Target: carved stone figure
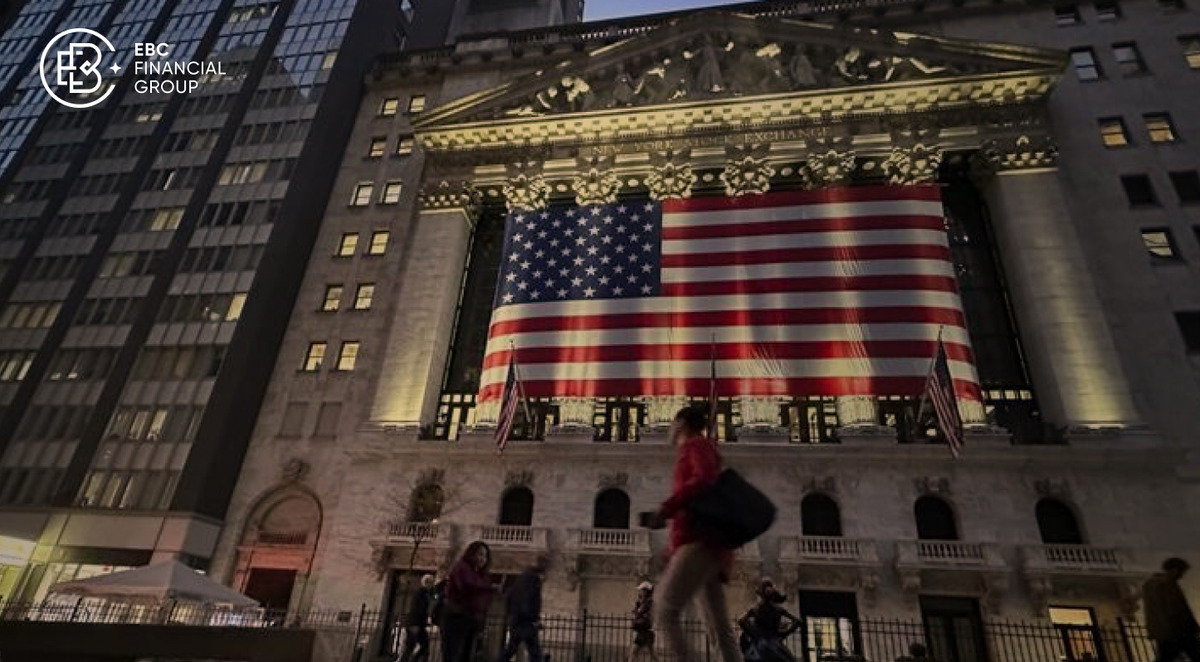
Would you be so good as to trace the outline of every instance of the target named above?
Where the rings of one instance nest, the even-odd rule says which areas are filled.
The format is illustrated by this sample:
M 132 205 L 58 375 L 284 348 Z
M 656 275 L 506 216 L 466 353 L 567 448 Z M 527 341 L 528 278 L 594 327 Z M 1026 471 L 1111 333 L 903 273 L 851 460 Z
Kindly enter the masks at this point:
M 714 44 L 711 36 L 706 35 L 697 56 L 699 60 L 699 69 L 695 81 L 695 89 L 701 93 L 718 93 L 726 89 L 726 84 L 721 72 L 718 48 Z M 730 43 L 724 50 L 728 51 L 733 47 Z
M 815 87 L 819 85 L 814 67 L 805 50 L 801 48 L 797 49 L 788 65 L 788 72 L 794 85 L 801 88 Z
M 632 105 L 641 88 L 644 81 L 640 80 L 635 82 L 623 65 L 619 65 L 609 96 L 608 108 L 619 106 L 623 107 Z

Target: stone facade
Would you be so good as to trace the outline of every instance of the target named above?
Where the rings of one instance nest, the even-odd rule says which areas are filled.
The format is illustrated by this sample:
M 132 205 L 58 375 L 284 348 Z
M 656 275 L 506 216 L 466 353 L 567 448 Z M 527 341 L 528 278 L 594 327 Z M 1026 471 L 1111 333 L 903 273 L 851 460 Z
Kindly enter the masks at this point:
M 629 496 L 631 515 L 654 508 L 668 492 L 672 457 L 660 420 L 680 403 L 669 398 L 647 403 L 648 419 L 636 443 L 594 442 L 590 402 L 562 401 L 546 441 L 516 441 L 499 457 L 491 441 L 496 411 L 470 411 L 452 433 L 436 438 L 440 403 L 472 230 L 480 205 L 532 210 L 549 198 L 572 201 L 608 200 L 621 189 L 644 189 L 659 198 L 756 193 L 778 186 L 828 185 L 851 180 L 858 170 L 877 169 L 894 183 L 928 182 L 945 159 L 972 159 L 991 218 L 1039 405 L 1062 437 L 1054 445 L 1017 445 L 980 410 L 962 407 L 969 429 L 963 458 L 954 461 L 942 445 L 898 444 L 873 398 L 837 400 L 840 444 L 792 444 L 774 402 L 739 402 L 744 434 L 725 446 L 726 459 L 772 495 L 780 510 L 774 529 L 739 555 L 730 594 L 741 607 L 758 577 L 772 576 L 789 590 L 853 592 L 861 615 L 912 618 L 923 595 L 972 597 L 986 617 L 1045 618 L 1048 605 L 1092 608 L 1099 622 L 1135 616 L 1140 583 L 1166 555 L 1197 556 L 1200 533 L 1180 523 L 1197 521 L 1194 446 L 1199 413 L 1195 358 L 1186 356 L 1160 304 L 1145 295 L 1155 277 L 1180 307 L 1194 306 L 1196 272 L 1151 274 L 1135 238 L 1114 229 L 1088 182 L 1095 123 L 1077 81 L 1062 80 L 1063 51 L 886 33 L 869 34 L 767 15 L 760 16 L 705 14 L 561 40 L 540 32 L 474 42 L 381 63 L 369 85 L 303 290 L 233 503 L 212 571 L 231 580 L 246 555 L 245 526 L 265 496 L 287 487 L 279 469 L 295 458 L 313 468 L 299 481 L 319 500 L 323 514 L 311 570 L 291 606 L 386 607 L 386 586 L 398 572 L 444 568 L 467 541 L 480 537 L 493 543 L 499 572 L 513 572 L 543 551 L 556 560 L 547 589 L 547 610 L 621 613 L 629 608 L 637 578 L 656 576 L 664 536 L 637 530 L 602 536 L 591 528 L 597 493 L 616 485 Z M 971 36 L 999 24 L 1013 43 L 1044 34 L 1022 26 L 1053 22 L 1048 8 L 1015 7 L 987 20 L 948 4 L 925 18 L 897 10 L 905 29 Z M 297 373 L 296 366 L 310 341 L 352 339 L 363 343 L 353 372 Z M 690 79 L 672 66 L 716 35 L 729 38 L 731 58 L 766 58 Z M 951 505 L 958 542 L 918 541 L 913 507 L 930 494 Z M 1044 498 L 1073 510 L 1085 544 L 1044 544 L 1035 512 Z M 370 311 L 315 313 L 327 283 L 373 282 L 377 293 Z M 803 535 L 801 501 L 816 492 L 837 503 L 842 535 L 834 541 Z M 344 233 L 387 228 L 392 234 L 385 258 L 330 258 Z M 398 206 L 345 207 L 356 182 L 405 181 Z M 532 491 L 534 504 L 529 526 L 499 526 L 502 494 L 516 483 Z M 435 522 L 410 522 L 415 489 L 438 484 L 445 500 Z M 416 141 L 413 154 L 366 160 L 365 146 L 377 136 Z M 381 118 L 376 111 L 385 99 L 424 96 L 425 112 Z M 341 405 L 336 434 L 316 437 L 310 417 L 324 402 Z M 280 435 L 300 402 L 310 414 L 298 436 Z M 1128 14 L 1153 11 L 1153 3 L 1138 3 Z

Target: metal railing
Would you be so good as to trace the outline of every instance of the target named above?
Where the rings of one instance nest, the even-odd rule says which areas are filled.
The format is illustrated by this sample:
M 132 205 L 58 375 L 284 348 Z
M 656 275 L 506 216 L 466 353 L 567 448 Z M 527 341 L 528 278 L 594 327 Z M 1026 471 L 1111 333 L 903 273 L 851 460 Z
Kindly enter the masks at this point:
M 954 620 L 952 635 L 939 617 L 907 620 L 801 617 L 801 626 L 785 641 L 799 662 L 927 662 L 1153 662 L 1156 648 L 1141 625 L 1119 619 L 1103 627 L 1058 625 L 1048 622 L 980 621 L 965 617 Z M 297 628 L 341 633 L 364 645 L 369 639 L 376 650 L 367 654 L 400 654 L 405 638 L 402 613 L 386 618 L 363 607 L 351 610 L 312 609 L 298 613 L 257 609 L 225 609 L 196 604 L 107 602 L 98 598 L 58 598 L 41 603 L 0 603 L 0 620 L 257 628 Z M 585 611 L 577 614 L 543 616 L 541 642 L 552 662 L 625 662 L 631 649 L 633 637 L 629 615 L 595 615 Z M 475 662 L 494 660 L 505 638 L 504 616 L 496 600 L 476 649 Z M 699 621 L 685 621 L 684 628 L 699 659 L 705 662 L 719 662 L 720 655 Z M 441 644 L 437 628 L 431 628 L 430 660 L 440 660 Z M 668 660 L 661 635 L 655 647 L 660 659 Z M 928 657 L 911 657 L 914 643 L 924 647 Z
M 1048 563 L 1055 566 L 1065 566 L 1082 569 L 1104 568 L 1118 570 L 1121 566 L 1120 556 L 1117 548 L 1095 547 L 1086 545 L 1048 544 L 1041 547 Z
M 426 522 L 398 522 L 390 525 L 388 535 L 392 538 L 400 538 L 417 539 L 425 541 L 436 539 L 439 532 L 439 524 Z
M 961 562 L 967 562 L 976 561 L 982 564 L 985 560 L 985 555 L 983 545 L 979 543 L 975 543 L 952 541 L 917 541 L 918 557 L 923 560 L 931 560 Z

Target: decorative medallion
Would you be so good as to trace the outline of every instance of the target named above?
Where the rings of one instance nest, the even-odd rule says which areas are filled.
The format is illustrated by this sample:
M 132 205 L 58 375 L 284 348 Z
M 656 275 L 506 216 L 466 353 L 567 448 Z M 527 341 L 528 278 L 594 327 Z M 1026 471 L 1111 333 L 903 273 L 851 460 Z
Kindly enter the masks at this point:
M 419 194 L 419 201 L 422 208 L 431 210 L 464 209 L 470 215 L 474 215 L 482 199 L 482 194 L 468 181 L 460 181 L 452 182 L 443 179 L 435 186 L 422 188 Z
M 614 171 L 614 156 L 595 156 L 594 157 L 577 159 L 577 172 L 573 179 L 573 187 L 576 193 L 576 201 L 578 205 L 600 205 L 615 202 L 622 183 L 620 178 Z
M 851 151 L 840 151 L 836 149 L 829 149 L 811 154 L 808 158 L 806 164 L 807 177 L 813 186 L 829 186 L 847 183 L 855 167 L 855 153 Z
M 727 196 L 734 197 L 766 193 L 770 189 L 771 179 L 776 170 L 768 164 L 766 159 L 770 151 L 770 144 L 762 144 L 743 147 L 730 146 L 726 148 L 728 161 L 720 178 L 725 185 Z
M 980 154 L 987 166 L 996 171 L 1008 171 L 1056 167 L 1058 155 L 1058 149 L 1051 137 L 1043 135 L 1033 136 L 1022 135 L 1016 138 L 988 140 L 982 147 Z
M 503 186 L 503 192 L 509 212 L 531 211 L 543 208 L 547 206 L 550 189 L 542 174 L 542 164 L 531 162 L 508 165 L 507 170 L 508 181 Z
M 690 198 L 696 178 L 690 163 L 691 149 L 677 151 L 671 150 L 664 152 L 651 153 L 650 159 L 653 170 L 645 179 L 652 198 L 658 200 Z
M 895 185 L 931 183 L 936 181 L 943 154 L 941 149 L 918 143 L 910 147 L 894 147 L 887 159 L 883 161 L 882 167 L 890 183 Z

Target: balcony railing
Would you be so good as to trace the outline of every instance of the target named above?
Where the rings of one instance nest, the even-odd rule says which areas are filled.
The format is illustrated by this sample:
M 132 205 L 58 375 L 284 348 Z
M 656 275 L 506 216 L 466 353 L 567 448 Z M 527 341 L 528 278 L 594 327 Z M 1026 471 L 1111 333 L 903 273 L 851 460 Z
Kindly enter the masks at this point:
M 645 530 L 611 529 L 602 528 L 592 528 L 588 529 L 568 529 L 568 550 L 585 552 L 590 551 L 616 553 L 650 553 L 650 541 L 649 532 Z
M 877 546 L 874 540 L 857 539 L 831 536 L 789 536 L 780 539 L 780 561 L 786 563 L 848 564 L 852 565 L 875 564 L 878 560 Z
M 473 539 L 481 540 L 489 545 L 497 547 L 511 547 L 533 549 L 546 549 L 548 537 L 546 529 L 517 525 L 478 525 L 471 528 L 471 535 Z
M 388 532 L 388 542 L 392 544 L 414 544 L 449 546 L 453 525 L 433 522 L 401 522 L 390 524 Z
M 971 568 L 1002 568 L 1005 564 L 995 544 L 986 543 L 934 540 L 919 540 L 915 541 L 898 541 L 897 546 L 897 565 L 902 566 L 936 568 L 956 568 L 960 567 Z
M 1028 545 L 1022 548 L 1022 554 L 1027 570 L 1049 570 L 1084 573 L 1089 572 L 1120 572 L 1124 570 L 1124 552 L 1117 548 L 1065 544 Z

